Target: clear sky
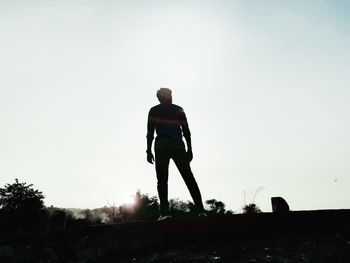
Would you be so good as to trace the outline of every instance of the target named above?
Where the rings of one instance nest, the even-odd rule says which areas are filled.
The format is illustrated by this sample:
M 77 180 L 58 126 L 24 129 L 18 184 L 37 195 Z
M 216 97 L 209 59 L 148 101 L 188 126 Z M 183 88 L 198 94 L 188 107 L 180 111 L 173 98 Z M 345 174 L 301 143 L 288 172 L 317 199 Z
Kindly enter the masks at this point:
M 156 196 L 156 179 L 154 167 L 146 162 L 146 122 L 149 108 L 157 103 L 156 92 L 161 86 L 173 89 L 173 102 L 183 107 L 187 115 L 192 135 L 194 157 L 192 168 L 205 200 L 213 198 L 221 200 L 232 210 L 239 212 L 244 203 L 252 201 L 255 191 L 263 186 L 253 201 L 265 211 L 271 211 L 270 196 L 283 196 L 293 210 L 339 208 L 350 208 L 350 1 L 324 1 L 320 0 L 296 1 L 226 1 L 222 0 L 178 1 L 154 0 L 78 1 L 0 1 L 0 186 L 19 180 L 31 183 L 45 194 L 45 204 L 66 207 L 92 208 L 129 202 L 136 190 Z M 169 196 L 189 200 L 190 196 L 175 166 L 170 164 Z

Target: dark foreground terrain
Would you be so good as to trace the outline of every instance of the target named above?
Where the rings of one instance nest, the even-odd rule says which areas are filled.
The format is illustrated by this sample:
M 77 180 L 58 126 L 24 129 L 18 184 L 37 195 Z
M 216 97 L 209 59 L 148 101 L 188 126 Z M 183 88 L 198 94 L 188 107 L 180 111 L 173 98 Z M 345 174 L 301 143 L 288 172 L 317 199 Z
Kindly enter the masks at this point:
M 267 213 L 234 215 L 220 218 L 188 219 L 180 219 L 161 222 L 154 221 L 104 225 L 100 226 L 69 229 L 47 233 L 30 233 L 8 234 L 0 236 L 0 262 L 10 263 L 15 262 L 102 262 L 106 263 L 113 262 L 174 262 L 311 262 L 350 262 L 350 210 L 321 210 L 319 211 L 297 211 L 284 214 Z

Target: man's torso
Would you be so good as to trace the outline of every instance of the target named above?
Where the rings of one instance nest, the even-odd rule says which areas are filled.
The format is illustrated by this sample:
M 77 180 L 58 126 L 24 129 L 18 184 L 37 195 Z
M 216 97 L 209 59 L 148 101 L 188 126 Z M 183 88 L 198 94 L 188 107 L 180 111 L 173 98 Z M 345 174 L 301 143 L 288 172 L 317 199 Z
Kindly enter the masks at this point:
M 154 123 L 157 136 L 155 143 L 155 149 L 164 149 L 181 148 L 185 148 L 184 143 L 182 140 L 182 131 L 181 126 L 186 120 L 184 116 L 184 113 L 182 108 L 174 104 L 164 104 L 162 103 L 151 108 L 149 119 Z

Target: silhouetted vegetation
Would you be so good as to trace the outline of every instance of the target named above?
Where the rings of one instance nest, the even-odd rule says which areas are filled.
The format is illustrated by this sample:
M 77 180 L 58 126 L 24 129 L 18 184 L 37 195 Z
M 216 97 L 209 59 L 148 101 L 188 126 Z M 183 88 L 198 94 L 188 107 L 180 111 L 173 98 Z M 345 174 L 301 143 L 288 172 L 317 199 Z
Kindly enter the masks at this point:
M 67 229 L 92 225 L 96 225 L 108 223 L 116 223 L 146 220 L 156 220 L 159 216 L 159 201 L 157 196 L 150 196 L 137 191 L 135 195 L 135 200 L 133 204 L 125 204 L 118 206 L 105 206 L 101 208 L 93 209 L 59 208 L 51 206 L 46 208 L 44 205 L 44 196 L 42 192 L 33 188 L 34 185 L 20 182 L 16 178 L 15 183 L 6 185 L 0 189 L 0 221 L 2 229 L 10 232 L 58 230 L 66 228 Z M 169 204 L 170 214 L 175 218 L 187 218 L 196 217 L 197 215 L 194 203 L 190 201 L 185 202 L 177 198 L 169 199 Z M 224 202 L 214 199 L 205 201 L 208 207 L 206 212 L 209 217 L 231 215 L 234 213 L 230 210 L 226 210 Z
M 232 215 L 233 213 L 233 211 L 225 209 L 225 204 L 221 201 L 219 201 L 215 199 L 209 199 L 211 200 L 207 200 L 206 203 L 209 207 L 209 209 L 208 214 L 211 216 L 215 216 Z
M 43 201 L 44 197 L 42 193 L 38 190 L 33 189 L 31 184 L 22 183 L 15 179 L 15 183 L 5 185 L 4 188 L 0 188 L 0 198 L 1 222 L 2 230 L 11 231 L 34 231 L 42 230 L 45 228 L 47 221 L 47 215 L 45 210 Z
M 150 197 L 146 194 L 142 194 L 138 190 L 135 196 L 135 204 L 130 206 L 131 205 L 124 205 L 119 207 L 119 216 L 116 217 L 121 219 L 119 221 L 142 220 L 149 220 L 156 219 L 159 215 L 159 202 L 157 196 Z M 193 202 L 189 201 L 185 202 L 177 198 L 169 199 L 169 211 L 173 218 L 182 218 L 197 217 L 196 208 Z M 226 210 L 223 202 L 215 199 L 212 199 L 205 202 L 209 206 L 209 210 L 207 212 L 208 216 L 220 216 L 231 215 L 234 213 L 230 210 Z
M 262 212 L 259 207 L 255 204 L 253 203 L 252 203 L 245 205 L 242 209 L 244 214 L 251 214 L 258 213 L 262 213 Z
M 155 196 L 149 197 L 148 194 L 141 194 L 139 190 L 136 192 L 134 208 L 135 206 L 135 217 L 141 219 L 154 219 L 158 216 L 159 204 L 158 198 Z
M 174 218 L 179 217 L 183 217 L 190 216 L 194 213 L 195 207 L 194 203 L 190 201 L 185 202 L 180 200 L 177 198 L 175 199 L 170 199 L 169 202 L 169 209 L 170 213 Z
M 93 209 L 59 209 L 66 212 L 66 224 L 67 228 L 79 226 L 95 225 L 107 223 L 118 223 L 145 220 L 156 220 L 159 216 L 159 201 L 157 196 L 150 196 L 147 194 L 143 194 L 138 190 L 135 195 L 135 200 L 133 204 L 125 204 L 118 206 L 105 206 L 101 208 Z M 173 218 L 189 218 L 197 216 L 195 206 L 191 201 L 185 202 L 177 198 L 169 199 L 169 205 L 170 213 Z M 231 210 L 226 210 L 223 202 L 212 198 L 205 203 L 210 207 L 207 211 L 208 216 L 212 217 L 219 216 L 226 216 L 234 214 Z M 49 207 L 49 214 L 60 208 Z

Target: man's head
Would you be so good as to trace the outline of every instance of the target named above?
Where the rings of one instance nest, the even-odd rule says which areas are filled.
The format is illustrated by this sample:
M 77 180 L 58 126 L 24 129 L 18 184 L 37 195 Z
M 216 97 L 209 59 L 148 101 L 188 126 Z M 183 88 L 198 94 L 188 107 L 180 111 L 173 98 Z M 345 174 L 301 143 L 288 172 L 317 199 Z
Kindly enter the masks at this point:
M 157 97 L 161 103 L 164 102 L 170 102 L 171 104 L 172 100 L 172 91 L 170 89 L 166 88 L 160 88 L 157 92 Z

